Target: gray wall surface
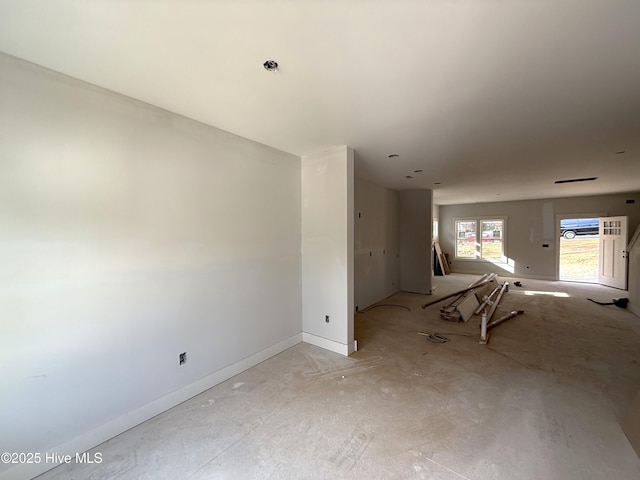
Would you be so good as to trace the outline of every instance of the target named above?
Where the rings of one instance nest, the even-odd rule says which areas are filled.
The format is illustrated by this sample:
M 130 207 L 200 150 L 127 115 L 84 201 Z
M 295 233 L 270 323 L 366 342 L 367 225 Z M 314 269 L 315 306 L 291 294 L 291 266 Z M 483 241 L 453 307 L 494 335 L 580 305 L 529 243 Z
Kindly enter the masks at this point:
M 355 349 L 353 325 L 354 298 L 353 289 L 354 278 L 353 261 L 354 244 L 353 221 L 354 197 L 354 154 L 353 149 L 344 146 L 302 157 L 302 268 L 301 272 L 303 337 L 307 342 L 347 355 Z
M 355 305 L 361 310 L 399 291 L 400 287 L 400 194 L 396 191 L 385 188 L 361 179 L 355 179 L 355 190 L 354 236 L 355 244 L 354 259 L 355 279 Z
M 400 259 L 401 291 L 430 294 L 432 290 L 432 227 L 433 201 L 432 190 L 427 189 L 402 191 L 400 195 Z
M 481 274 L 494 271 L 500 275 L 556 280 L 559 242 L 559 217 L 567 215 L 584 216 L 613 216 L 624 215 L 629 217 L 629 230 L 630 236 L 640 223 L 640 192 L 598 196 L 561 198 L 550 199 L 440 206 L 439 238 L 443 251 L 450 254 L 452 272 Z M 505 254 L 509 261 L 509 265 L 492 264 L 487 261 L 455 259 L 455 251 L 454 220 L 460 218 L 490 218 L 492 217 L 506 217 Z M 627 200 L 635 200 L 635 203 L 626 203 Z
M 300 158 L 0 54 L 0 266 L 0 307 L 3 333 L 0 337 L 0 452 L 45 452 L 61 445 L 88 448 L 130 427 L 131 418 L 139 421 L 210 386 L 198 383 L 214 373 L 267 350 L 274 354 L 301 339 L 301 175 Z M 187 351 L 187 364 L 178 366 L 178 354 Z M 164 403 L 159 400 L 177 392 L 185 392 Z

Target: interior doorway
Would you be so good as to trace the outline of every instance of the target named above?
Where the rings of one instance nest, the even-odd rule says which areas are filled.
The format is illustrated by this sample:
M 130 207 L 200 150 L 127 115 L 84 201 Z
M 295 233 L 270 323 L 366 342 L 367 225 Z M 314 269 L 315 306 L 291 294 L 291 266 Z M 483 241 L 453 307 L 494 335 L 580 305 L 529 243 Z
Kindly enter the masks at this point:
M 559 280 L 581 282 L 598 283 L 599 252 L 600 245 L 599 238 L 599 218 L 560 218 Z

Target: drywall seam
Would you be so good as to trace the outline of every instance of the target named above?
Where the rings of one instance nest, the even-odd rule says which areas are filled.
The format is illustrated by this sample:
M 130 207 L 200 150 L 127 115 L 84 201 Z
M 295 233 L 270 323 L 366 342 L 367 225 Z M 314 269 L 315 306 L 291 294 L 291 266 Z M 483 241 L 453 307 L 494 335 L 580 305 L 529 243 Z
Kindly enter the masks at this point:
M 75 454 L 84 452 L 152 418 L 260 363 L 303 341 L 303 333 L 298 333 L 280 342 L 250 356 L 221 369 L 193 383 L 138 408 L 122 416 L 81 435 L 61 445 L 56 446 L 47 452 L 51 454 L 70 455 L 75 459 Z M 56 467 L 59 463 L 44 462 L 45 452 L 41 452 L 42 462 L 35 464 L 22 464 L 0 472 L 0 480 L 13 480 L 19 478 L 32 478 Z

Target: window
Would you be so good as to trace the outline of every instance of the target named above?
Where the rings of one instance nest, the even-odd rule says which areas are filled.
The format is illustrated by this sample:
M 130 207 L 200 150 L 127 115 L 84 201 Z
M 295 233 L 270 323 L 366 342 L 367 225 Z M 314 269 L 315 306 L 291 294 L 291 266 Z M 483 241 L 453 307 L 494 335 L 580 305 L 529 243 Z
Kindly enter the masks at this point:
M 456 247 L 456 257 L 461 258 L 476 258 L 476 243 L 477 223 L 475 220 L 467 221 L 455 221 L 456 225 L 457 238 Z
M 492 260 L 501 260 L 504 254 L 502 238 L 504 220 L 481 220 L 482 230 L 481 258 Z
M 455 221 L 456 247 L 456 258 L 465 259 L 474 259 L 479 258 L 492 261 L 504 261 L 504 233 L 505 219 L 496 218 L 494 219 L 461 219 Z

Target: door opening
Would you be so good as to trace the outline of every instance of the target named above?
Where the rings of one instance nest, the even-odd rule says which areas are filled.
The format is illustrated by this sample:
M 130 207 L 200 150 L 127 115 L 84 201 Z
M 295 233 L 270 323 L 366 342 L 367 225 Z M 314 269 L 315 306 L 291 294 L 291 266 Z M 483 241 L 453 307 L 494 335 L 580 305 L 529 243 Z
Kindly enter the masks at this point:
M 599 251 L 600 247 L 599 238 L 599 218 L 564 218 L 560 220 L 559 279 L 566 281 L 598 283 Z

